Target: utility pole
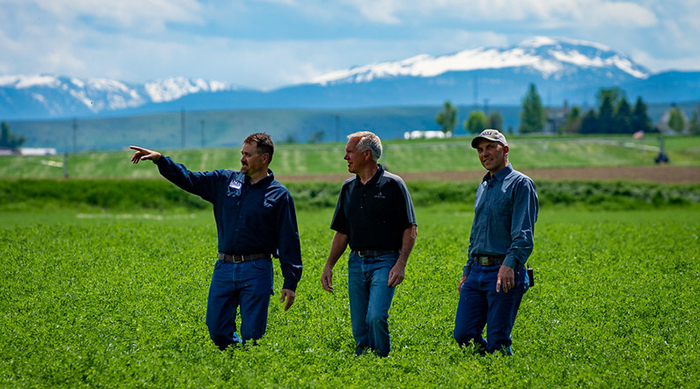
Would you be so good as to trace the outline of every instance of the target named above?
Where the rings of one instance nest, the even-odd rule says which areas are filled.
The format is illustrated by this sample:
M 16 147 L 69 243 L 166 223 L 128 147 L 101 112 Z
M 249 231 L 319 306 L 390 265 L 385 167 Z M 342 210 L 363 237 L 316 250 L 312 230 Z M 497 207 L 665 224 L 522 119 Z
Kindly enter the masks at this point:
M 200 122 L 201 134 L 201 148 L 204 148 L 205 146 L 205 130 L 204 132 L 205 125 L 205 121 L 203 118 Z
M 74 154 L 77 150 L 77 128 L 78 130 L 77 118 L 75 118 L 73 119 L 72 130 L 73 139 L 72 150 Z
M 185 110 L 184 107 L 181 111 L 181 146 L 183 150 L 185 148 L 186 140 L 186 129 L 185 114 Z
M 336 142 L 340 142 L 340 130 L 339 126 L 340 122 L 340 118 L 338 114 L 335 114 L 335 128 L 336 138 Z

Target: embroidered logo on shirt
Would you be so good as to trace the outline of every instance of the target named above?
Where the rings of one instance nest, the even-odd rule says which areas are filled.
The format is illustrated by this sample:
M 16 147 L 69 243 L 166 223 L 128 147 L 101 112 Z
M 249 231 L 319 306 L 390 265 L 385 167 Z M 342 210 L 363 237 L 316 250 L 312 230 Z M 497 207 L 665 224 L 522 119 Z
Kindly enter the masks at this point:
M 244 184 L 240 181 L 232 180 L 229 185 L 227 191 L 227 196 L 231 196 L 236 197 L 240 195 L 242 186 Z
M 386 199 L 386 196 L 381 192 L 380 192 L 372 197 L 375 197 L 373 198 Z

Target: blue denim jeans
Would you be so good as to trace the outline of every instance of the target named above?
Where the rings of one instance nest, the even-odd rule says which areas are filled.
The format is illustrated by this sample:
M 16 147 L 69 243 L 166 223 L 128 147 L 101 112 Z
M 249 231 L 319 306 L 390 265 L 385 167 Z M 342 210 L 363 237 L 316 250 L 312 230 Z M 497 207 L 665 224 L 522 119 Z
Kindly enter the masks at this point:
M 515 286 L 506 293 L 501 290 L 497 293 L 496 288 L 497 276 L 501 265 L 491 266 L 481 266 L 477 264 L 472 267 L 467 279 L 462 285 L 460 293 L 454 328 L 454 338 L 460 346 L 465 346 L 472 340 L 481 351 L 491 353 L 498 350 L 507 355 L 511 355 L 511 333 L 522 298 L 528 287 L 528 279 L 526 269 L 522 266 L 518 266 L 514 269 L 515 277 Z M 487 334 L 487 341 L 482 337 L 485 325 Z
M 222 351 L 231 344 L 260 339 L 265 334 L 270 297 L 273 291 L 273 271 L 271 259 L 259 259 L 240 263 L 229 262 L 218 260 L 215 265 L 210 286 L 207 307 L 206 321 L 211 339 Z M 240 338 L 236 332 L 236 313 L 239 307 L 241 319 Z
M 361 257 L 353 251 L 349 255 L 348 278 L 348 284 L 352 331 L 356 344 L 356 356 L 368 349 L 378 353 L 382 357 L 388 356 L 390 349 L 390 335 L 388 325 L 388 314 L 393 298 L 395 287 L 387 286 L 390 269 L 397 263 L 398 254 L 389 254 L 376 257 Z

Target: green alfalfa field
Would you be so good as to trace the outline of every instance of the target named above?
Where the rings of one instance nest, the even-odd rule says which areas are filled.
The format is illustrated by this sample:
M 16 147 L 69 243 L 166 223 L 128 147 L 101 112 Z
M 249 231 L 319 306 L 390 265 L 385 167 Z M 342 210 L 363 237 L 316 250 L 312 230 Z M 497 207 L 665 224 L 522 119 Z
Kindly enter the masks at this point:
M 630 182 L 537 182 L 542 203 L 530 265 L 535 269 L 536 285 L 526 294 L 513 334 L 515 355 L 509 358 L 497 355 L 477 356 L 458 348 L 452 338 L 458 281 L 465 261 L 476 183 L 408 183 L 415 199 L 420 233 L 408 266 L 406 280 L 398 287 L 390 314 L 393 348 L 390 358 L 354 357 L 346 287 L 347 266 L 343 258 L 335 270 L 335 294 L 324 292 L 319 281 L 332 236 L 329 224 L 340 183 L 288 183 L 297 203 L 305 270 L 294 307 L 285 313 L 276 293 L 271 303 L 268 331 L 257 347 L 240 347 L 220 352 L 209 339 L 204 321 L 208 286 L 215 259 L 216 236 L 213 218 L 206 204 L 160 180 L 0 180 L 0 354 L 0 387 L 485 387 L 696 387 L 699 376 L 699 279 L 700 188 L 696 185 L 670 185 Z M 276 263 L 275 290 L 279 292 L 282 280 Z M 128 168 L 153 170 L 150 164 Z

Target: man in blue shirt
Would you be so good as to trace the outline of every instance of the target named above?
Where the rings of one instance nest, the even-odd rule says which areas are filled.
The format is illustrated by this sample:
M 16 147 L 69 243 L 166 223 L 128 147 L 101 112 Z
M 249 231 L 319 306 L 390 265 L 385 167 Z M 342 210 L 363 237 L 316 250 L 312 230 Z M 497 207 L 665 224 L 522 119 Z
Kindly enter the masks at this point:
M 522 298 L 529 285 L 525 264 L 533 249 L 534 226 L 538 216 L 538 198 L 533 180 L 512 168 L 508 161 L 509 148 L 505 136 L 496 130 L 487 129 L 472 140 L 472 147 L 476 149 L 482 165 L 488 170 L 477 190 L 475 202 L 474 218 L 469 241 L 468 258 L 459 286 L 460 296 L 455 320 L 454 337 L 461 347 L 473 343 L 478 353 L 500 351 L 506 355 L 512 355 L 510 336 Z M 487 329 L 487 341 L 482 336 L 485 325 Z
M 265 334 L 270 296 L 273 292 L 273 271 L 271 257 L 279 258 L 284 281 L 280 301 L 285 303 L 284 311 L 291 307 L 296 297 L 295 291 L 302 272 L 300 242 L 293 199 L 288 190 L 276 180 L 268 167 L 273 157 L 274 145 L 268 134 L 258 133 L 246 137 L 241 150 L 241 170 L 237 171 L 225 169 L 208 172 L 191 172 L 185 166 L 158 152 L 135 146 L 129 148 L 136 150 L 131 160 L 135 164 L 143 160 L 151 160 L 157 165 L 161 175 L 182 189 L 196 195 L 213 204 L 218 236 L 218 259 L 215 264 L 208 297 L 206 321 L 211 339 L 223 351 L 228 345 L 258 340 Z M 241 318 L 240 338 L 236 331 L 236 312 L 240 306 Z
M 406 263 L 415 243 L 416 235 L 416 219 L 411 198 L 402 178 L 386 171 L 377 163 L 382 151 L 381 141 L 374 133 L 364 131 L 349 135 L 344 159 L 348 162 L 348 171 L 357 174 L 343 184 L 331 225 L 335 233 L 321 280 L 323 288 L 332 293 L 332 269 L 349 245 L 351 249 L 348 266 L 348 285 L 352 332 L 356 344 L 355 353 L 360 356 L 366 349 L 375 352 L 382 357 L 388 356 L 390 349 L 390 335 L 388 325 L 388 315 L 395 288 L 404 280 Z

